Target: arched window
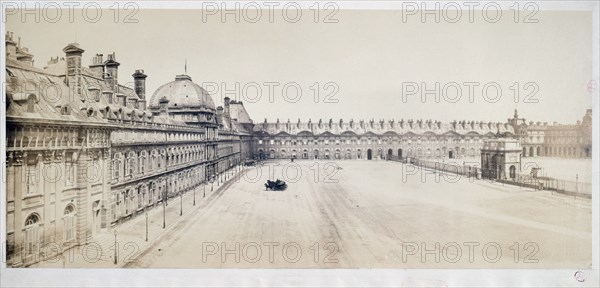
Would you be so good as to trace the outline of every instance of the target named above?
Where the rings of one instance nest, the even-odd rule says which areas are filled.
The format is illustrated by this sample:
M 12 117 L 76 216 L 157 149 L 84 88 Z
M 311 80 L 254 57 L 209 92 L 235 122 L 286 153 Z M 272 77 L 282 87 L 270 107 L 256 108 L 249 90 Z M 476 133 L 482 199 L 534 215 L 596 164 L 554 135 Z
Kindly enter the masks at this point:
M 140 154 L 139 161 L 139 167 L 140 171 L 138 171 L 142 174 L 145 173 L 147 154 L 147 152 L 146 151 L 142 151 Z
M 113 156 L 113 162 L 112 169 L 113 175 L 112 175 L 113 180 L 118 181 L 119 179 L 120 173 L 121 157 L 119 153 L 114 153 Z
M 36 97 L 34 94 L 30 94 L 27 98 L 27 111 L 28 113 L 32 113 L 35 112 L 35 105 L 37 101 Z
M 64 240 L 67 241 L 73 240 L 75 237 L 75 216 L 74 218 L 75 211 L 74 207 L 72 204 L 68 204 L 64 210 L 63 214 Z
M 25 237 L 25 253 L 29 255 L 35 253 L 39 246 L 39 239 L 38 232 L 39 228 L 40 216 L 36 213 L 32 213 L 26 218 L 25 223 L 24 231 Z
M 512 164 L 509 168 L 509 175 L 511 179 L 515 179 L 516 177 L 516 167 L 513 165 Z
M 35 213 L 33 213 L 28 216 L 25 221 L 25 227 L 33 225 L 39 223 L 40 219 L 39 215 Z
M 136 153 L 132 151 L 128 153 L 128 156 L 126 160 L 126 172 L 125 170 L 126 176 L 133 176 L 135 169 L 135 163 Z

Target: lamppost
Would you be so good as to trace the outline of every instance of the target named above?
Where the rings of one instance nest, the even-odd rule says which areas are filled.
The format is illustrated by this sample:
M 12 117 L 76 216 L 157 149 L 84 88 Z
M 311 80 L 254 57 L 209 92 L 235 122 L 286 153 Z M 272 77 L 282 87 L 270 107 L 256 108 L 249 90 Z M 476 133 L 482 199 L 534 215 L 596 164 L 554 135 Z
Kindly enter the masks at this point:
M 117 253 L 118 248 L 117 243 L 117 230 L 115 229 L 113 230 L 115 238 L 114 247 L 114 264 L 116 265 L 118 261 L 117 259 L 118 255 L 117 256 L 118 251 Z
M 194 192 L 193 197 L 193 206 L 197 205 L 196 204 L 196 191 L 197 187 L 194 187 L 193 190 L 193 194 Z
M 180 193 L 180 216 L 182 216 L 183 212 L 182 207 L 183 203 L 182 205 L 183 201 L 182 200 L 183 196 L 182 198 L 183 194 L 183 191 L 180 191 L 179 195 Z
M 205 183 L 201 186 L 203 186 L 203 198 L 205 198 L 206 190 L 206 185 L 208 184 Z

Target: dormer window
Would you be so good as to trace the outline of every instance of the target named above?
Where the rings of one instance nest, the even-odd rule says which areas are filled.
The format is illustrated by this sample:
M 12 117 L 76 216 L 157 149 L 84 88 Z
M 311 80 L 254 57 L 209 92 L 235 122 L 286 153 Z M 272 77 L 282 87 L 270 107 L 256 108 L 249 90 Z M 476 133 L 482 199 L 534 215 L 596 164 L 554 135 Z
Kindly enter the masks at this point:
M 61 114 L 64 115 L 70 115 L 70 107 L 67 105 L 65 105 L 61 107 Z
M 30 94 L 27 99 L 27 111 L 28 113 L 32 113 L 35 112 L 35 104 L 37 101 L 36 102 L 36 97 L 34 94 Z

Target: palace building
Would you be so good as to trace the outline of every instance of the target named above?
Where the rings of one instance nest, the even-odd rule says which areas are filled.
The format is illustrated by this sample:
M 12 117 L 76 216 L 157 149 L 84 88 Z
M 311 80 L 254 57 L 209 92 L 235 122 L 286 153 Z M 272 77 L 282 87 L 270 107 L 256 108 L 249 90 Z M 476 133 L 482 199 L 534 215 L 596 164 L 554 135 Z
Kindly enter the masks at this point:
M 508 123 L 513 126 L 517 136 L 520 140 L 522 147 L 522 157 L 530 157 L 541 156 L 571 158 L 592 158 L 592 110 L 588 109 L 582 119 L 574 124 L 559 124 L 555 122 L 552 124 L 531 121 L 527 124 L 524 118 L 519 118 L 516 109 L 513 118 L 508 118 Z
M 371 121 L 334 121 L 330 119 L 327 123 L 320 120 L 315 124 L 311 121 L 291 123 L 288 119 L 286 123 L 267 123 L 257 124 L 254 128 L 254 135 L 258 157 L 265 158 L 333 159 L 363 159 L 367 160 L 411 157 L 422 158 L 440 157 L 455 158 L 463 156 L 469 156 L 478 157 L 484 140 L 494 138 L 497 132 L 514 134 L 513 127 L 507 124 L 498 123 L 469 121 L 454 121 L 450 123 L 429 120 Z
M 106 55 L 96 53 L 88 66 L 83 65 L 85 50 L 74 42 L 63 48 L 63 56 L 52 58 L 43 69 L 34 66 L 33 55 L 14 38 L 12 33 L 6 33 L 6 221 L 8 266 L 26 266 L 37 261 L 33 255 L 41 246 L 51 243 L 67 247 L 88 242 L 94 235 L 163 203 L 167 199 L 192 190 L 211 180 L 224 171 L 250 158 L 271 159 L 375 159 L 479 157 L 486 140 L 495 139 L 499 133 L 519 140 L 523 149 L 522 156 L 591 157 L 591 110 L 587 111 L 582 122 L 572 125 L 527 124 L 516 114 L 506 123 L 471 121 L 454 121 L 447 123 L 431 120 L 311 121 L 254 123 L 242 102 L 224 98 L 223 106 L 216 107 L 212 97 L 188 75 L 176 75 L 173 81 L 164 84 L 151 94 L 146 94 L 146 81 L 152 77 L 139 68 L 130 77 L 119 77 L 119 63 L 114 52 Z M 134 88 L 122 85 L 132 79 Z
M 588 109 L 582 120 L 573 125 L 526 123 L 524 118 L 519 118 L 516 109 L 514 116 L 505 123 L 498 123 L 475 121 L 454 121 L 447 123 L 430 120 L 403 120 L 355 121 L 331 120 L 325 122 L 320 119 L 315 123 L 310 120 L 304 123 L 299 120 L 293 124 L 289 119 L 283 123 L 278 120 L 274 123 L 263 122 L 254 126 L 255 157 L 263 159 L 286 158 L 309 159 L 363 159 L 367 160 L 408 158 L 446 158 L 479 157 L 485 140 L 495 139 L 499 134 L 518 139 L 522 148 L 522 157 L 546 156 L 572 158 L 591 158 L 592 142 L 591 109 Z
M 165 199 L 189 191 L 250 156 L 253 124 L 242 103 L 226 99 L 224 107 L 216 107 L 209 94 L 186 75 L 177 75 L 174 80 L 162 86 L 148 99 L 145 86 L 147 77 L 141 69 L 132 74 L 134 89 L 120 85 L 119 64 L 114 53 L 108 54 L 105 60 L 102 54 L 96 54 L 88 67 L 82 65 L 84 50 L 75 42 L 63 48 L 64 56 L 53 58 L 43 70 L 33 66 L 33 56 L 7 33 L 6 38 L 6 103 L 7 159 L 6 168 L 7 212 L 6 223 L 8 266 L 24 266 L 36 261 L 34 254 L 43 244 L 74 245 L 88 241 L 93 235 L 160 203 Z

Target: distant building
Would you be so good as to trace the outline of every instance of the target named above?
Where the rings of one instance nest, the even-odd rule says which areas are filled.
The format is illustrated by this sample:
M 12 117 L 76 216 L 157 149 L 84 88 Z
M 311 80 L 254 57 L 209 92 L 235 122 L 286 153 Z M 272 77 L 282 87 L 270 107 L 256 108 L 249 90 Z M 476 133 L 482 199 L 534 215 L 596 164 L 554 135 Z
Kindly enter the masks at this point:
M 429 120 L 371 121 L 333 121 L 331 119 L 327 122 L 320 121 L 313 123 L 311 119 L 307 122 L 290 122 L 262 123 L 254 126 L 255 157 L 266 158 L 331 159 L 361 159 L 368 160 L 413 157 L 420 158 L 436 158 L 478 157 L 484 140 L 494 138 L 497 131 L 510 135 L 514 135 L 513 127 L 507 124 L 498 123 L 469 121 L 454 121 L 450 123 Z
M 527 157 L 542 156 L 572 158 L 592 158 L 592 110 L 588 109 L 582 119 L 575 124 L 561 124 L 555 123 L 551 125 L 547 123 L 535 122 L 526 123 L 524 118 L 519 118 L 516 109 L 513 118 L 507 119 L 516 132 L 517 138 L 520 139 L 522 147 L 522 156 Z

